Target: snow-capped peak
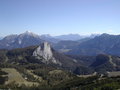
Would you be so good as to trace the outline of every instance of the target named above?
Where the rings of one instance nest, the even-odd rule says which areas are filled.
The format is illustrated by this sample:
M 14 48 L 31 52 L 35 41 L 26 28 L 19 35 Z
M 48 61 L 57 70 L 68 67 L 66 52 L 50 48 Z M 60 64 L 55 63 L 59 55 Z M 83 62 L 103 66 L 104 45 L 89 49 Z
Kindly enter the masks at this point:
M 21 36 L 25 36 L 25 35 L 29 36 L 38 37 L 40 36 L 30 31 L 27 31 L 21 34 L 19 35 Z
M 31 35 L 36 34 L 30 31 L 27 31 L 22 34 L 24 34 Z

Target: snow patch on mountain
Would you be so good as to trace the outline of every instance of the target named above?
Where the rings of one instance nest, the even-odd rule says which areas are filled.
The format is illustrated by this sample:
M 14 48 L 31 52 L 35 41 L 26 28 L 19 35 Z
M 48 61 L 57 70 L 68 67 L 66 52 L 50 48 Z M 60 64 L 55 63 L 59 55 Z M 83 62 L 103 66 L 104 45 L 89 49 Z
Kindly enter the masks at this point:
M 20 44 L 23 42 L 20 40 L 17 42 Z

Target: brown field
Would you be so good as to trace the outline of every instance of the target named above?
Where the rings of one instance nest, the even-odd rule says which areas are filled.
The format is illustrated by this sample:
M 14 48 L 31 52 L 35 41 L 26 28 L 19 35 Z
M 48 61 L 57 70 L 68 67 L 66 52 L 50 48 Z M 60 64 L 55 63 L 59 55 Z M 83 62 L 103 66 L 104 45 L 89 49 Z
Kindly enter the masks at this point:
M 115 72 L 110 72 L 106 73 L 108 74 L 108 77 L 115 77 L 120 76 L 120 71 L 115 71 L 117 72 L 113 71 Z
M 13 68 L 3 68 L 2 70 L 8 73 L 7 77 L 8 75 L 8 81 L 5 82 L 5 84 L 9 84 L 13 82 L 14 82 L 19 85 L 25 84 L 23 85 L 29 86 L 36 85 L 37 87 L 38 83 L 36 82 L 30 82 L 24 79 L 20 73 L 15 69 Z
M 78 75 L 76 76 L 86 78 L 94 76 L 98 73 L 94 72 L 93 74 L 85 75 Z

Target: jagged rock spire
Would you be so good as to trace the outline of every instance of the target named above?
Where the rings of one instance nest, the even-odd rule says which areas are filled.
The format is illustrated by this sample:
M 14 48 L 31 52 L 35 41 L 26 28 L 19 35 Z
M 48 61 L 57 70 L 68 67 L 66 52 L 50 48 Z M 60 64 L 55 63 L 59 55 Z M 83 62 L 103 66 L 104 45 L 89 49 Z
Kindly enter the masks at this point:
M 48 42 L 45 42 L 40 46 L 33 52 L 33 56 L 37 57 L 37 59 L 41 59 L 42 61 L 43 62 L 48 64 L 49 63 L 60 64 L 60 62 L 54 58 L 53 53 L 51 46 Z

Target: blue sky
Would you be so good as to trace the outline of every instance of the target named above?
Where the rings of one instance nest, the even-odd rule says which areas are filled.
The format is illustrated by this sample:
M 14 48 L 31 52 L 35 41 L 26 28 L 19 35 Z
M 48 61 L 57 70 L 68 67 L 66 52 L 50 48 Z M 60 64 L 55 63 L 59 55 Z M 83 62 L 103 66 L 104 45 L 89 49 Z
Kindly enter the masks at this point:
M 120 34 L 120 0 L 0 0 L 0 36 L 4 36 L 10 34 L 18 34 L 24 32 L 28 30 L 34 32 L 38 34 L 46 34 L 57 35 L 73 33 L 80 34 L 102 33 L 109 33 L 116 34 Z

